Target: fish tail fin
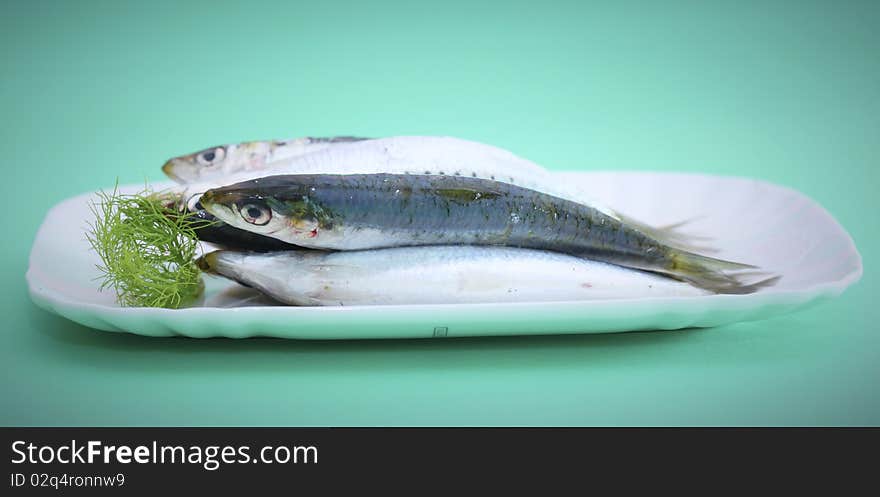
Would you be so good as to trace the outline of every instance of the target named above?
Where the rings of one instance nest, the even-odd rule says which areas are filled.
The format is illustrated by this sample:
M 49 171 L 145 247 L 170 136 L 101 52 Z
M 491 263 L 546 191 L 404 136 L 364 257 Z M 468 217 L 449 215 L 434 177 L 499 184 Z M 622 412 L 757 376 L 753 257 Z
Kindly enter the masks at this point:
M 748 294 L 773 285 L 779 280 L 782 276 L 769 276 L 762 280 L 752 283 L 746 283 L 742 278 L 746 276 L 755 276 L 755 272 L 735 274 L 727 274 L 733 272 L 758 269 L 756 266 L 718 259 L 680 250 L 675 250 L 672 255 L 672 263 L 668 273 L 672 276 L 681 279 L 701 288 L 720 294 Z

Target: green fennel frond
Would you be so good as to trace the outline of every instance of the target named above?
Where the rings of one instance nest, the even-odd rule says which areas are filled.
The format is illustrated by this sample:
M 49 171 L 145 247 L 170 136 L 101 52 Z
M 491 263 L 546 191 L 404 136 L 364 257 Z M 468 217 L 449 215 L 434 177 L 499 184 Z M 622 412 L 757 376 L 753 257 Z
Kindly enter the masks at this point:
M 111 194 L 103 191 L 97 193 L 98 200 L 90 205 L 95 218 L 86 237 L 103 262 L 97 266 L 102 275 L 101 289 L 114 288 L 120 305 L 130 307 L 156 307 L 177 309 L 192 303 L 202 292 L 204 288 L 199 269 L 195 263 L 200 247 L 195 230 L 207 222 L 198 219 L 194 214 L 177 207 L 179 199 L 171 194 L 153 193 L 147 189 L 135 194 L 121 194 L 116 186 Z

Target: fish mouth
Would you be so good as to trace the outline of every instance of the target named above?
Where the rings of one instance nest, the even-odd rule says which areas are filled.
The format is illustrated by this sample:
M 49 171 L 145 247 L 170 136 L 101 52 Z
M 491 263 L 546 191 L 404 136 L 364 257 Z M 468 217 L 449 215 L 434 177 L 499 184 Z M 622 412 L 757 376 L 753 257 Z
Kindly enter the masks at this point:
M 209 273 L 216 274 L 217 262 L 217 258 L 220 251 L 216 251 L 209 253 L 202 256 L 197 259 L 196 262 L 197 267 L 204 272 Z
M 199 201 L 204 208 L 210 212 L 220 207 L 235 211 L 235 206 L 252 201 L 264 201 L 265 199 L 262 195 L 256 194 L 250 191 L 227 187 L 210 189 L 201 194 Z
M 213 214 L 218 215 L 214 211 L 219 207 L 225 207 L 228 209 L 234 204 L 238 196 L 214 190 L 208 190 L 201 195 L 199 202 L 204 209 Z
M 174 181 L 181 184 L 186 183 L 183 179 L 174 172 L 175 164 L 173 160 L 169 160 L 162 166 L 162 170 L 165 175 Z
M 229 224 L 234 224 L 233 220 L 237 218 L 236 205 L 240 204 L 247 197 L 236 193 L 213 190 L 209 190 L 200 197 L 199 202 L 204 211 L 212 215 L 217 219 Z

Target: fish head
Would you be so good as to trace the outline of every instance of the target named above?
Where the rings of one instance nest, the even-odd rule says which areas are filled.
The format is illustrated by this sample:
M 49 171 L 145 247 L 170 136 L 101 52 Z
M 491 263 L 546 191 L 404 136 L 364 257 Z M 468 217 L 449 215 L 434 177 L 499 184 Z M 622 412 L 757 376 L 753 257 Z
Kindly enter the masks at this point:
M 264 141 L 253 141 L 211 147 L 186 155 L 171 158 L 162 167 L 163 172 L 170 178 L 182 184 L 215 180 L 231 174 L 261 169 L 268 161 L 277 143 Z
M 290 176 L 275 176 L 248 181 L 225 187 L 208 190 L 201 196 L 200 203 L 204 209 L 222 221 L 237 228 L 278 239 L 290 243 L 306 247 L 313 246 L 312 240 L 317 237 L 319 231 L 333 228 L 333 217 L 311 194 L 315 189 L 308 179 L 309 175 L 292 175 Z

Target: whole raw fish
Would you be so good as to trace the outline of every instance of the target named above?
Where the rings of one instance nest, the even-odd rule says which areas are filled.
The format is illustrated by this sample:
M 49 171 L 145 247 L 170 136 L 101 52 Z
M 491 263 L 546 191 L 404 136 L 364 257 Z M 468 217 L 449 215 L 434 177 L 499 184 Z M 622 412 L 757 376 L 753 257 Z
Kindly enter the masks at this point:
M 336 144 L 369 140 L 365 138 L 346 136 L 335 137 L 303 137 L 285 140 L 253 141 L 215 146 L 168 160 L 162 169 L 166 175 L 178 182 L 184 184 L 216 180 L 230 175 L 252 171 L 261 172 L 271 167 L 274 163 L 288 161 L 297 157 L 323 150 Z
M 724 272 L 755 268 L 747 265 L 707 257 L 672 247 L 592 207 L 515 185 L 471 177 L 394 174 L 335 174 L 271 176 L 207 191 L 200 199 L 203 207 L 220 220 L 235 227 L 308 248 L 340 250 L 356 250 L 417 245 L 497 245 L 548 250 L 665 274 L 718 293 L 742 293 L 755 290 Z
M 501 148 L 477 142 L 444 136 L 397 136 L 388 138 L 368 139 L 346 137 L 328 138 L 302 138 L 284 141 L 247 142 L 210 148 L 196 153 L 170 159 L 162 168 L 168 176 L 186 184 L 185 193 L 190 210 L 195 210 L 201 193 L 209 189 L 271 175 L 294 174 L 366 174 L 381 173 L 471 177 L 509 183 L 588 205 L 657 239 L 680 248 L 695 249 L 698 238 L 680 231 L 681 224 L 659 227 L 651 226 L 627 216 L 599 202 L 578 188 L 560 181 L 541 166 Z
M 663 297 L 689 297 L 705 295 L 709 292 L 679 281 L 651 273 L 553 252 L 505 247 L 451 246 L 392 248 L 361 251 L 332 252 L 297 250 L 261 254 L 226 251 L 211 252 L 199 260 L 200 268 L 257 289 L 275 299 L 286 304 L 327 306 L 340 305 L 448 304 L 463 303 L 561 301 Z

